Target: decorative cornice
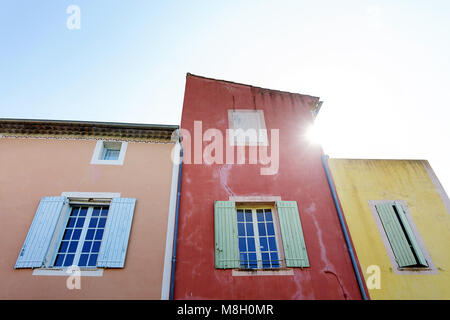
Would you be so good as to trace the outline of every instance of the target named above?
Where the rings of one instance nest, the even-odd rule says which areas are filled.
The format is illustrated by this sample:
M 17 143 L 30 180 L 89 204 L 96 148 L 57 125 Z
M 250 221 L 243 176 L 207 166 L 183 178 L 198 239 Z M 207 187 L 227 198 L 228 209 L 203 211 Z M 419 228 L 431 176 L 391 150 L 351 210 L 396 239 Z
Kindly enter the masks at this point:
M 0 119 L 0 135 L 7 136 L 21 137 L 63 138 L 84 139 L 106 139 L 126 141 L 141 141 L 164 142 L 171 142 L 176 137 L 176 133 L 179 127 L 175 125 L 134 124 L 128 123 L 89 122 L 83 121 L 45 120 L 15 119 Z

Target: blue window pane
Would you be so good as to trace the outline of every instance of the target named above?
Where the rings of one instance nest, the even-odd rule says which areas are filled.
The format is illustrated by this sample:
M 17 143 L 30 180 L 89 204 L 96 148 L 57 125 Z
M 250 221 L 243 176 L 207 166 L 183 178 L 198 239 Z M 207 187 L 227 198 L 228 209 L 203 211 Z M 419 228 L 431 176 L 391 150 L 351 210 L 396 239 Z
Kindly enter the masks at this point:
M 91 247 L 92 245 L 92 241 L 85 241 L 83 245 L 82 253 L 83 252 L 90 252 Z
M 246 223 L 246 226 L 247 236 L 254 236 L 253 224 L 251 223 Z
M 78 241 L 71 241 L 69 246 L 68 251 L 70 253 L 75 253 L 78 245 Z
M 257 221 L 264 221 L 264 213 L 260 212 L 257 212 Z
M 104 156 L 103 160 L 118 160 L 119 156 L 120 150 L 115 150 L 106 148 L 104 152 Z
M 101 212 L 101 216 L 107 216 L 109 210 L 108 207 L 103 207 Z
M 87 262 L 88 260 L 89 254 L 81 254 L 80 259 L 78 263 L 78 266 L 87 266 Z
M 72 240 L 78 240 L 80 237 L 82 229 L 74 229 L 73 231 Z
M 88 267 L 89 266 L 96 266 L 97 259 L 98 255 L 96 254 L 92 254 L 89 259 Z
M 82 228 L 84 224 L 85 218 L 78 218 L 76 223 L 76 227 L 78 228 Z
M 94 241 L 94 243 L 92 247 L 92 250 L 90 251 L 97 253 L 99 252 L 101 241 Z
M 238 235 L 241 236 L 245 236 L 245 232 L 244 223 L 238 223 Z
M 74 218 L 70 218 L 68 222 L 68 223 L 67 227 L 72 228 L 74 227 L 76 219 Z
M 64 262 L 64 266 L 71 266 L 73 262 L 74 256 L 76 255 L 72 254 L 68 254 L 67 253 L 66 258 Z
M 240 255 L 240 263 L 241 267 L 248 267 L 248 259 L 247 254 L 243 253 L 242 253 Z
M 100 215 L 101 207 L 95 207 L 93 211 L 92 216 L 98 216 Z
M 79 209 L 79 207 L 73 207 L 72 210 L 71 214 L 69 215 L 73 216 L 77 216 Z
M 239 238 L 239 251 L 241 252 L 245 252 L 246 250 L 246 242 L 245 238 Z
M 260 237 L 261 252 L 262 251 L 269 251 L 269 249 L 267 239 L 266 237 Z
M 64 259 L 65 255 L 57 255 L 57 256 L 54 266 L 62 266 Z
M 99 219 L 98 228 L 104 228 L 106 222 L 106 218 L 101 218 Z
M 266 224 L 267 228 L 267 234 L 270 235 L 275 235 L 274 227 L 273 223 L 268 223 Z
M 62 241 L 59 249 L 59 252 L 64 253 L 67 251 L 68 246 L 68 242 L 66 241 Z
M 264 212 L 263 209 L 257 209 L 256 212 L 259 213 L 263 213 Z
M 273 221 L 272 214 L 271 210 L 266 210 L 265 215 L 266 221 Z
M 95 229 L 88 229 L 86 236 L 86 240 L 92 240 L 94 239 Z
M 272 267 L 279 267 L 280 265 L 279 260 L 278 262 L 279 257 L 278 259 L 278 253 L 276 252 L 272 253 L 270 253 L 270 257 L 272 262 Z
M 275 237 L 270 237 L 268 238 L 269 240 L 269 245 L 270 251 L 277 251 L 276 242 Z
M 79 216 L 85 217 L 87 213 L 88 208 L 87 207 L 83 207 L 83 209 L 82 207 L 79 213 Z
M 270 258 L 268 253 L 263 253 L 261 254 L 262 260 L 262 267 L 265 268 L 270 268 L 271 264 L 270 263 Z
M 246 209 L 245 216 L 245 220 L 248 222 L 252 222 L 252 215 L 251 211 L 247 210 Z
M 72 230 L 66 230 L 64 236 L 63 235 L 63 240 L 70 240 L 72 234 Z
M 89 226 L 89 228 L 95 228 L 97 224 L 98 220 L 98 218 L 91 218 Z
M 242 210 L 238 210 L 237 213 L 237 221 L 242 222 L 244 221 L 244 212 L 243 214 Z
M 104 230 L 102 229 L 98 229 L 95 235 L 95 240 L 102 240 L 103 232 Z
M 248 251 L 255 251 L 255 242 L 254 238 L 247 238 Z
M 249 264 L 250 268 L 257 268 L 257 258 L 256 253 L 249 253 L 248 256 L 249 260 Z
M 266 235 L 266 231 L 265 224 L 263 223 L 258 223 L 258 231 L 260 236 L 264 236 Z

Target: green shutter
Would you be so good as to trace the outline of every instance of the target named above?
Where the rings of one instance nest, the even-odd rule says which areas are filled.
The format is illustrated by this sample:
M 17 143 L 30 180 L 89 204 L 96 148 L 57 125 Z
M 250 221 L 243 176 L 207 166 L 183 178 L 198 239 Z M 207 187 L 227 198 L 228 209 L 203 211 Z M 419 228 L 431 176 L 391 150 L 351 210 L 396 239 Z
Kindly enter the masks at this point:
M 231 268 L 239 268 L 239 257 L 237 233 L 237 216 L 235 208 L 235 203 L 232 201 L 215 201 L 214 211 L 215 233 L 215 267 L 220 269 Z
M 301 225 L 298 208 L 296 201 L 277 201 L 277 208 L 283 244 L 285 259 L 287 267 L 309 267 L 309 262 Z
M 407 235 L 409 237 L 412 248 L 415 251 L 417 259 L 419 264 L 424 266 L 428 266 L 428 264 L 419 246 L 412 230 L 410 226 L 405 213 L 401 205 L 395 203 L 395 206 L 399 215 L 400 220 L 403 225 Z
M 400 222 L 397 218 L 391 202 L 384 203 L 375 205 L 380 218 L 393 251 L 399 267 L 405 267 L 417 264 L 416 260 L 412 251 L 408 243 L 408 241 L 402 229 Z

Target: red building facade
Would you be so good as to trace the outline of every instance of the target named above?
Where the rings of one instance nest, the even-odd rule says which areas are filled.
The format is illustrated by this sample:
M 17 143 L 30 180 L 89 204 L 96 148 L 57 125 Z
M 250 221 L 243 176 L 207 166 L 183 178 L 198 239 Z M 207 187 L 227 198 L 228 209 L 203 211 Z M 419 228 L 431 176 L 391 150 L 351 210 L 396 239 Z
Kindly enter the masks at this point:
M 224 81 L 205 78 L 188 74 L 186 84 L 181 124 L 184 150 L 176 257 L 174 299 L 361 299 L 360 293 L 325 173 L 321 163 L 322 149 L 309 143 L 305 137 L 306 130 L 312 123 L 320 105 L 319 98 L 311 96 L 265 89 Z M 218 207 L 231 202 L 234 206 L 231 210 L 254 216 L 254 232 L 258 231 L 260 212 L 265 209 L 273 214 L 274 223 L 266 221 L 266 228 L 260 229 L 256 242 L 257 249 L 250 248 L 247 229 L 242 236 L 240 227 L 235 224 L 252 224 L 238 216 L 230 223 L 234 225 L 233 238 L 226 241 L 234 247 L 224 249 L 218 245 L 218 216 Z M 291 226 L 281 216 L 285 202 L 294 205 L 301 224 L 295 225 L 304 246 L 306 264 L 293 266 L 289 261 L 290 250 L 298 250 L 289 246 L 286 230 Z M 249 137 L 245 147 L 232 146 L 236 138 L 231 138 L 226 129 L 247 128 L 252 126 L 266 130 L 268 136 Z M 241 260 L 234 264 L 223 267 L 217 259 L 224 251 L 239 251 Z M 269 246 L 262 236 L 266 231 L 268 241 L 272 224 L 275 228 L 277 251 L 271 256 L 265 251 Z M 242 251 L 256 250 L 258 258 L 254 265 L 243 258 Z M 256 149 L 257 160 L 252 159 L 252 153 Z M 245 241 L 246 249 L 242 249 L 241 240 Z M 264 261 L 265 257 L 272 257 L 273 261 Z M 239 153 L 245 150 L 245 157 Z M 252 138 L 257 146 L 252 146 Z M 246 259 L 251 260 L 249 252 Z

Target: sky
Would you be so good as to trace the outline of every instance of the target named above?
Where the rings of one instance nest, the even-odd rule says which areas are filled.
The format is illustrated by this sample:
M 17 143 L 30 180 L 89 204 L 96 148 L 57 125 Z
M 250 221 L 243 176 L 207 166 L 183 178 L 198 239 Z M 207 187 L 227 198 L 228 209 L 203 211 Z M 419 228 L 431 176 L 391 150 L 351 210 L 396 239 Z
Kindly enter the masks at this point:
M 375 0 L 309 1 L 238 1 L 58 0 L 0 0 L 0 118 L 52 119 L 167 124 L 180 124 L 186 72 L 208 77 L 233 81 L 273 89 L 318 96 L 324 103 L 315 123 L 314 132 L 329 157 L 384 159 L 427 159 L 449 194 L 450 188 L 450 10 L 450 1 L 379 1 Z M 66 25 L 74 13 L 66 10 L 73 4 L 79 8 L 79 29 L 71 29 Z

